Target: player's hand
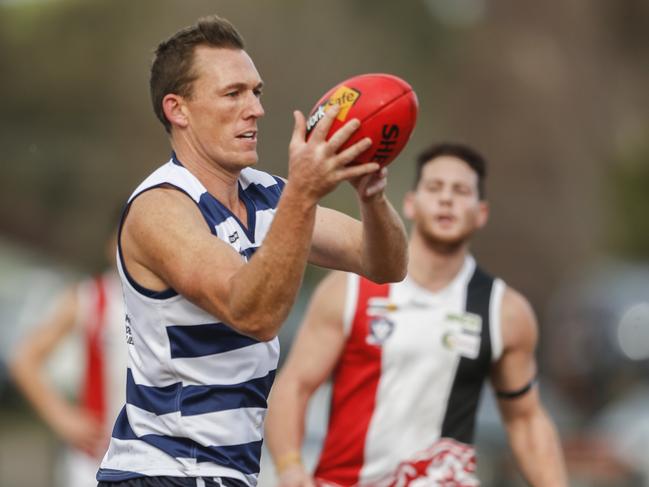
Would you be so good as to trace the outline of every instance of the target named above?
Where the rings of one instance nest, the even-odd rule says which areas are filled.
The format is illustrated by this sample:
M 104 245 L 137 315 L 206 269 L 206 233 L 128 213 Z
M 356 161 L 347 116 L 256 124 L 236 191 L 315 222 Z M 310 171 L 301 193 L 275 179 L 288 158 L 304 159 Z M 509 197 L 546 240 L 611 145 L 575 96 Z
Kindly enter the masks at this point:
M 105 452 L 108 440 L 106 431 L 101 422 L 89 414 L 85 411 L 78 408 L 70 408 L 56 417 L 53 426 L 57 434 L 67 443 L 73 447 L 83 451 L 94 457 L 101 457 Z
M 387 176 L 388 172 L 386 167 L 382 167 L 379 171 L 356 178 L 350 181 L 356 190 L 360 200 L 364 203 L 368 203 L 379 200 L 385 197 L 384 191 L 387 185 Z
M 371 139 L 365 138 L 344 150 L 338 152 L 342 146 L 360 126 L 360 122 L 356 119 L 352 119 L 333 134 L 328 141 L 326 137 L 339 109 L 339 105 L 335 105 L 326 111 L 324 118 L 316 125 L 307 142 L 306 139 L 306 121 L 303 114 L 298 111 L 294 111 L 295 125 L 289 147 L 289 184 L 295 184 L 301 194 L 315 202 L 336 188 L 339 183 L 346 180 L 358 179 L 365 175 L 378 171 L 380 166 L 374 162 L 357 165 L 347 165 L 371 146 Z
M 294 464 L 283 470 L 278 480 L 278 487 L 317 487 L 313 479 L 306 471 L 302 464 Z

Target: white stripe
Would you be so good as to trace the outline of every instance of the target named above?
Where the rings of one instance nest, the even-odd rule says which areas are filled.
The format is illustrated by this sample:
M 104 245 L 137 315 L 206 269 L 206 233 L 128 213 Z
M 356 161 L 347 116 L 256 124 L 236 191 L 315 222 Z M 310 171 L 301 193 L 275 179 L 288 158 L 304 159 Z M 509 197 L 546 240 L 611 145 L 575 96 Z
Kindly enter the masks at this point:
M 276 209 L 265 209 L 267 210 L 256 211 L 256 221 L 255 234 L 254 238 L 257 243 L 257 245 L 264 240 L 270 228 Z
M 356 311 L 357 302 L 360 279 L 358 275 L 352 273 L 348 273 L 344 311 L 343 312 L 343 331 L 345 336 L 349 336 Z
M 158 370 L 164 365 L 160 364 L 154 369 L 141 360 L 137 365 L 133 363 L 137 357 L 132 357 L 131 368 L 135 382 L 140 385 L 162 387 L 174 384 L 182 380 L 183 386 L 194 385 L 229 385 L 241 383 L 266 376 L 269 372 L 277 368 L 279 356 L 279 342 L 277 338 L 269 342 L 263 342 L 227 352 L 207 356 L 191 358 L 179 358 L 171 360 L 170 366 L 174 371 Z M 140 359 L 143 355 L 144 346 L 138 350 Z M 150 354 L 151 364 L 157 364 L 153 360 L 156 355 Z
M 172 365 L 184 385 L 228 385 L 240 383 L 265 376 L 271 371 L 276 369 L 279 357 L 279 341 L 275 339 L 270 342 L 262 342 L 239 349 L 226 352 L 219 354 L 195 358 L 180 358 L 172 360 Z
M 224 446 L 237 445 L 260 441 L 262 437 L 261 428 L 267 411 L 262 408 L 241 408 L 197 415 L 183 416 L 179 411 L 162 415 L 157 415 L 127 403 L 126 407 L 129 423 L 134 432 L 138 436 L 153 434 L 171 437 L 186 436 L 204 446 Z
M 505 283 L 500 279 L 495 279 L 493 283 L 492 291 L 490 299 L 489 317 L 490 325 L 490 331 L 492 351 L 492 361 L 497 361 L 502 354 L 503 348 L 503 344 L 501 318 L 502 301 L 505 289 Z
M 123 440 L 111 438 L 109 447 L 101 465 L 102 468 L 126 471 L 134 471 L 151 475 L 160 475 L 183 476 L 184 472 L 191 468 L 191 463 L 196 464 L 195 459 L 177 459 L 165 453 L 161 450 L 141 440 Z M 148 467 L 144 470 L 136 467 L 143 465 Z
M 200 477 L 226 477 L 238 479 L 250 486 L 255 486 L 257 482 L 257 475 L 246 475 L 236 470 L 220 466 L 210 462 L 202 462 L 199 466 L 194 459 L 177 459 L 168 455 L 156 448 L 141 440 L 120 440 L 112 437 L 108 451 L 102 462 L 101 468 L 135 472 L 151 476 L 168 476 L 181 477 L 196 476 L 196 470 L 200 468 Z M 143 469 L 141 465 L 148 466 Z

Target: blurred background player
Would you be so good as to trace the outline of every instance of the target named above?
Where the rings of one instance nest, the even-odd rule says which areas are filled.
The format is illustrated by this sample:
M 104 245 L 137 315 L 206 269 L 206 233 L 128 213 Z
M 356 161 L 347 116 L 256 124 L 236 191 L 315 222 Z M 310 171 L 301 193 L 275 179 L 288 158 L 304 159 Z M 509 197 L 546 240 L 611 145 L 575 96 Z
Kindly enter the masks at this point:
M 426 149 L 418 158 L 416 184 L 404 200 L 404 214 L 411 222 L 409 274 L 401 284 L 378 285 L 352 274 L 332 273 L 317 288 L 295 342 L 271 394 L 267 424 L 268 443 L 282 487 L 314 485 L 314 480 L 301 463 L 305 413 L 309 397 L 332 373 L 333 393 L 327 437 L 313 478 L 324 485 L 412 485 L 477 486 L 475 451 L 473 445 L 476 412 L 484 379 L 489 378 L 497 394 L 498 404 L 513 452 L 524 478 L 534 486 L 560 487 L 566 485 L 562 454 L 555 428 L 541 404 L 536 381 L 537 322 L 530 305 L 522 295 L 479 268 L 469 252 L 470 237 L 487 223 L 488 211 L 484 188 L 486 165 L 483 157 L 465 145 L 443 144 Z
M 123 301 L 120 284 L 114 264 L 116 246 L 113 232 L 106 244 L 106 255 L 110 266 L 101 274 L 89 277 L 71 286 L 58 297 L 53 308 L 16 347 L 10 365 L 11 374 L 16 384 L 40 416 L 68 446 L 63 455 L 58 475 L 61 487 L 77 487 L 96 486 L 95 474 L 110 437 L 111 428 L 124 400 L 125 378 L 124 370 L 127 354 L 125 339 Z M 44 372 L 48 361 L 62 341 L 77 333 L 83 348 L 83 370 L 76 400 L 72 401 L 65 394 L 52 384 Z

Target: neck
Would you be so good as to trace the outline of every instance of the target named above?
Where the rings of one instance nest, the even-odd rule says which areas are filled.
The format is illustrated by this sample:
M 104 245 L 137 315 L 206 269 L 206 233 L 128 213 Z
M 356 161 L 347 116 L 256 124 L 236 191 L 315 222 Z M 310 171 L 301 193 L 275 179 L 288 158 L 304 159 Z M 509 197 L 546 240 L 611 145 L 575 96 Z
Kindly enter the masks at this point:
M 238 178 L 241 170 L 232 170 L 224 167 L 212 161 L 207 157 L 185 144 L 177 144 L 171 143 L 178 161 L 197 178 L 210 194 L 216 198 L 233 212 L 238 213 L 241 205 L 238 192 Z
M 409 276 L 420 286 L 432 292 L 438 291 L 444 288 L 457 276 L 463 265 L 468 254 L 468 242 L 463 242 L 457 245 L 435 244 L 425 239 L 414 229 L 411 235 L 409 249 L 410 257 L 408 271 Z

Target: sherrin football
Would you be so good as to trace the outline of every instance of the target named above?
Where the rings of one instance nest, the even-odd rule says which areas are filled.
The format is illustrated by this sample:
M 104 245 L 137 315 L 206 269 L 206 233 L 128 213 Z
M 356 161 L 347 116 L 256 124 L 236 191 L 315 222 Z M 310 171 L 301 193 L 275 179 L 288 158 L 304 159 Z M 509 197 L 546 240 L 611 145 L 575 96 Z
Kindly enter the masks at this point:
M 405 146 L 415 126 L 418 110 L 418 101 L 416 95 L 409 84 L 398 77 L 387 74 L 363 74 L 351 78 L 336 85 L 323 96 L 312 109 L 307 119 L 307 139 L 313 129 L 324 116 L 327 109 L 334 104 L 340 105 L 340 110 L 330 129 L 327 139 L 348 121 L 356 117 L 361 123 L 360 127 L 340 149 L 344 149 L 365 137 L 371 138 L 373 145 L 352 162 L 357 164 L 375 161 L 385 166 L 394 160 Z

